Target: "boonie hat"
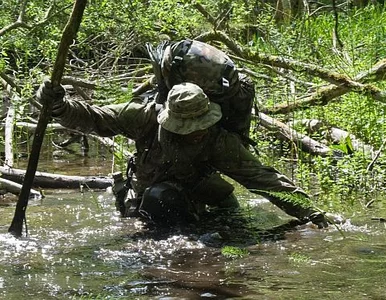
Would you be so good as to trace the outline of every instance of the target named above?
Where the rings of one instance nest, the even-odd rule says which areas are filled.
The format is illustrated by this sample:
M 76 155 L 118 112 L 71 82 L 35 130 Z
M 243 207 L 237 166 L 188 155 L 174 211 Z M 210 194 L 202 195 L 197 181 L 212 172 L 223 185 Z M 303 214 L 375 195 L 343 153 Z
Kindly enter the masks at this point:
M 182 135 L 186 135 L 196 131 L 207 129 L 219 121 L 222 117 L 221 108 L 217 103 L 210 102 L 208 97 L 198 85 L 188 82 L 174 85 L 168 94 L 165 109 L 158 115 L 157 120 L 162 127 L 168 131 Z

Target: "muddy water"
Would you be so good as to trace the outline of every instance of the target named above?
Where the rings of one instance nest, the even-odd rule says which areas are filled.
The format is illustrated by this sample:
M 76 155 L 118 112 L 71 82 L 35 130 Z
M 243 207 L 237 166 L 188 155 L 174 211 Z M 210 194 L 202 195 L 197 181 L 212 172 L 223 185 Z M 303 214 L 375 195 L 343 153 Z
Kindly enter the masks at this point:
M 147 225 L 136 219 L 121 219 L 115 211 L 114 200 L 111 194 L 105 191 L 85 191 L 82 195 L 79 191 L 47 190 L 45 199 L 30 203 L 27 212 L 29 236 L 17 239 L 7 233 L 14 213 L 14 206 L 0 206 L 0 299 L 202 299 L 227 299 L 236 297 L 249 299 L 386 299 L 386 244 L 385 223 L 370 219 L 374 216 L 386 216 L 385 204 L 374 204 L 374 211 L 358 210 L 357 214 L 345 215 L 349 218 L 342 226 L 320 230 L 310 225 L 293 226 L 288 217 L 270 204 L 242 190 L 238 191 L 238 196 L 244 204 L 242 213 L 231 215 L 209 214 L 200 226 L 193 226 L 169 228 L 156 228 Z M 225 246 L 239 247 L 249 253 L 242 257 L 222 255 Z

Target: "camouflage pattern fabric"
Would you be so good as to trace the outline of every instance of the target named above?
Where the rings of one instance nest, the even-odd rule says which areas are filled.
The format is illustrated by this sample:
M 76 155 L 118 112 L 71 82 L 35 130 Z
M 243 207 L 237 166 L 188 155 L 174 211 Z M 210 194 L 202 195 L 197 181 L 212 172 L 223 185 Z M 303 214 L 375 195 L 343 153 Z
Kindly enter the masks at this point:
M 174 133 L 184 135 L 197 131 L 206 129 L 212 126 L 220 120 L 222 116 L 221 109 L 219 105 L 215 103 L 210 103 L 208 98 L 200 87 L 194 84 L 188 82 L 174 85 L 168 94 L 168 100 L 166 103 L 166 108 L 157 116 L 158 123 L 167 130 Z
M 207 167 L 212 168 L 232 178 L 252 192 L 262 194 L 262 191 L 271 192 L 286 192 L 293 193 L 307 197 L 305 193 L 300 189 L 288 178 L 273 168 L 262 165 L 260 161 L 242 145 L 238 136 L 228 132 L 216 125 L 209 128 L 209 132 L 199 144 L 193 146 L 184 144 L 180 136 L 160 129 L 157 120 L 157 112 L 154 103 L 143 104 L 141 99 L 137 98 L 128 103 L 100 107 L 77 101 L 64 100 L 56 111 L 54 116 L 63 126 L 88 133 L 93 132 L 102 136 L 113 136 L 119 134 L 123 135 L 135 141 L 138 153 L 137 162 L 137 171 L 132 185 L 138 194 L 142 194 L 146 188 L 157 182 L 172 181 L 181 184 L 188 189 L 192 189 L 207 173 Z M 290 215 L 303 219 L 315 211 L 311 208 L 270 196 L 269 200 Z M 167 135 L 160 139 L 161 134 Z
M 222 51 L 206 43 L 194 40 L 184 40 L 179 42 L 168 45 L 165 49 L 160 63 L 163 82 L 158 83 L 160 88 L 161 98 L 165 98 L 162 103 L 166 100 L 167 90 L 172 88 L 175 85 L 184 82 L 189 82 L 194 83 L 201 87 L 211 101 L 220 104 L 223 116 L 220 124 L 229 131 L 248 137 L 251 123 L 251 116 L 253 103 L 255 96 L 254 84 L 247 76 L 240 74 L 232 60 Z
M 186 40 L 188 41 L 182 41 L 167 47 L 163 56 L 161 63 L 161 70 L 167 86 L 170 90 L 175 85 L 184 82 L 191 82 L 196 84 L 202 88 L 207 95 L 212 96 L 232 96 L 238 88 L 238 72 L 232 60 L 222 51 L 208 44 L 202 42 Z

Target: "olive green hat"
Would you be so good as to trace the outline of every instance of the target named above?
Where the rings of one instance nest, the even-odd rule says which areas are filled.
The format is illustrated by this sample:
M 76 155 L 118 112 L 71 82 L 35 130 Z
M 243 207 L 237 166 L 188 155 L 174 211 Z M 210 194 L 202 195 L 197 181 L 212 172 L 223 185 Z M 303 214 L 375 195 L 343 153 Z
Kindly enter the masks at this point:
M 182 135 L 186 135 L 195 131 L 207 129 L 219 121 L 222 116 L 220 105 L 209 101 L 207 96 L 200 87 L 193 83 L 185 82 L 185 83 L 174 85 L 170 91 L 169 91 L 165 109 L 157 117 L 158 122 L 165 130 Z

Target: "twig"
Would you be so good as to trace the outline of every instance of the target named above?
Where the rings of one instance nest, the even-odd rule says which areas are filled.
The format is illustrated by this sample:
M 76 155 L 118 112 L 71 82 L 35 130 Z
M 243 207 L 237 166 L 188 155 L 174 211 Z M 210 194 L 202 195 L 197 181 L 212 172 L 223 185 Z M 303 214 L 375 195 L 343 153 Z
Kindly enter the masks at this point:
M 382 143 L 382 144 L 371 162 L 367 167 L 366 170 L 366 172 L 371 172 L 369 171 L 373 170 L 373 168 L 376 162 L 380 156 L 381 153 L 386 144 L 386 138 Z

